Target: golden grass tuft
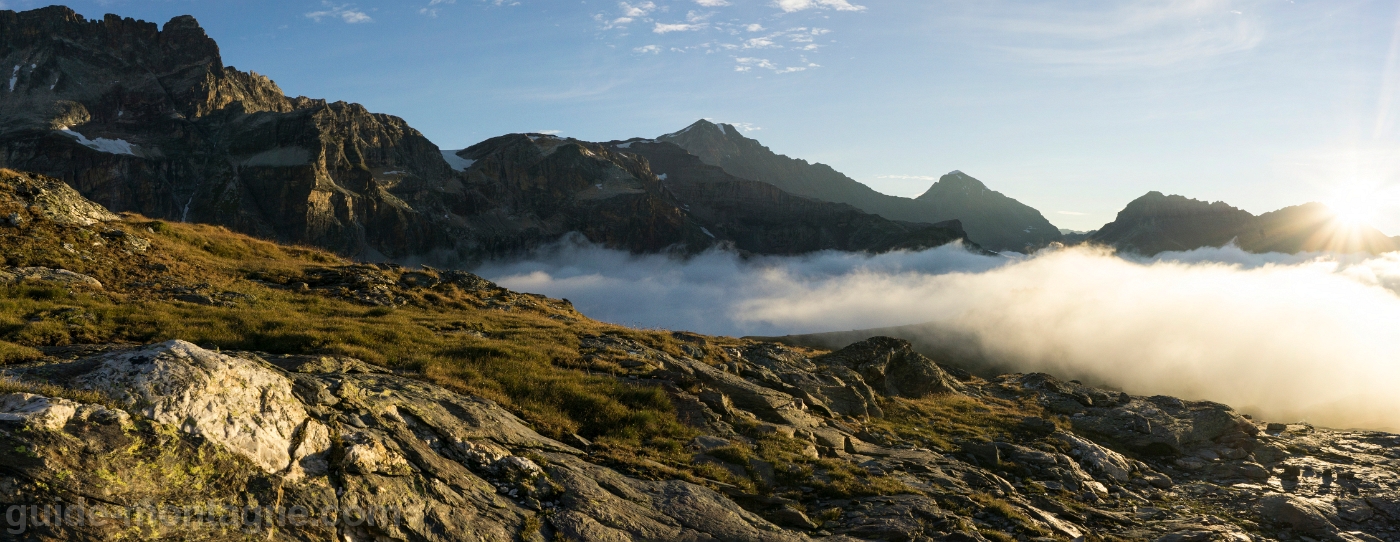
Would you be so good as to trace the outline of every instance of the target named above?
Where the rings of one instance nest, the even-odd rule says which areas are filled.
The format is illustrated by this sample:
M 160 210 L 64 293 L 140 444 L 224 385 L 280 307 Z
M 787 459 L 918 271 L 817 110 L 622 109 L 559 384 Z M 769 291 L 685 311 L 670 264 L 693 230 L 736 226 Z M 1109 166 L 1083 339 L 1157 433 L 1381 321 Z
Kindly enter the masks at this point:
M 42 357 L 42 353 L 36 349 L 4 341 L 0 341 L 0 365 L 29 362 L 37 360 Z

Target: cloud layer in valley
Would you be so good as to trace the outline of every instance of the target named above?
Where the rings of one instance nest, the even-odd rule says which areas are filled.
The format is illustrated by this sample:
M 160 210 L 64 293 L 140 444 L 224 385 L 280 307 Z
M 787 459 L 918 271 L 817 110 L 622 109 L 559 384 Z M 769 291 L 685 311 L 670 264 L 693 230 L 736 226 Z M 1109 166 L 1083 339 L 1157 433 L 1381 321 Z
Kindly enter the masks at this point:
M 525 261 L 487 265 L 478 271 L 509 288 L 571 299 L 585 315 L 638 327 L 662 327 L 732 335 L 774 335 L 920 324 L 930 340 L 965 342 L 959 347 L 1017 371 L 1041 371 L 1099 382 L 1139 394 L 1164 394 L 1223 402 L 1270 420 L 1305 420 L 1329 426 L 1400 430 L 1400 352 L 1392 338 L 1400 315 L 1400 252 L 1376 257 L 1315 255 L 1248 254 L 1232 247 L 1166 254 L 1141 261 L 1085 248 L 1055 250 L 1017 258 L 983 256 L 955 247 L 877 255 L 825 253 L 802 257 L 741 259 L 727 252 L 711 252 L 683 261 L 663 256 L 638 256 L 566 242 Z

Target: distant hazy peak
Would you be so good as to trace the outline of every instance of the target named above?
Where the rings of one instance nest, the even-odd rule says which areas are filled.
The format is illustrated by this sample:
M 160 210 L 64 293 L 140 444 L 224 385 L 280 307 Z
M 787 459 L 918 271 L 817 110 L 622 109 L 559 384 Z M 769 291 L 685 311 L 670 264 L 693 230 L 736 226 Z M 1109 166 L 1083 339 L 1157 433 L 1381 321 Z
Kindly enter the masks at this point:
M 952 171 L 933 184 L 925 194 L 916 199 L 882 194 L 826 165 L 777 154 L 757 140 L 745 136 L 732 125 L 716 123 L 702 119 L 679 131 L 658 137 L 658 141 L 675 144 L 707 164 L 721 167 L 725 172 L 736 177 L 770 184 L 788 193 L 830 202 L 847 203 L 867 212 L 878 214 L 890 219 L 931 224 L 953 219 L 959 219 L 972 240 L 989 249 L 1023 251 L 1063 239 L 1057 229 L 1036 210 L 989 188 L 984 184 L 960 171 Z
M 1151 191 L 1132 201 L 1119 213 L 1119 217 L 1144 216 L 1172 216 L 1194 214 L 1215 213 L 1238 214 L 1245 216 L 1253 216 L 1252 214 L 1232 206 L 1222 201 L 1210 202 L 1189 198 L 1179 195 L 1166 195 L 1157 191 Z
M 1284 208 L 1256 216 L 1221 201 L 1209 202 L 1153 191 L 1131 202 L 1118 214 L 1116 219 L 1091 235 L 1089 241 L 1151 256 L 1163 251 L 1184 251 L 1209 246 L 1216 247 L 1232 243 L 1247 251 L 1256 253 L 1273 252 L 1291 253 L 1324 251 L 1345 253 L 1364 252 L 1378 254 L 1400 249 L 1398 241 L 1367 225 L 1341 223 L 1334 212 L 1321 203 L 1310 203 Z
M 951 192 L 975 193 L 990 190 L 983 182 L 958 170 L 955 170 L 944 175 L 937 181 L 924 193 L 915 199 L 926 200 L 941 197 Z
M 706 119 L 701 119 L 683 129 L 669 134 L 662 135 L 657 139 L 673 139 L 685 135 L 697 136 L 698 135 L 718 135 L 722 137 L 728 137 L 731 135 L 739 135 L 739 131 L 732 125 L 721 123 L 714 123 Z

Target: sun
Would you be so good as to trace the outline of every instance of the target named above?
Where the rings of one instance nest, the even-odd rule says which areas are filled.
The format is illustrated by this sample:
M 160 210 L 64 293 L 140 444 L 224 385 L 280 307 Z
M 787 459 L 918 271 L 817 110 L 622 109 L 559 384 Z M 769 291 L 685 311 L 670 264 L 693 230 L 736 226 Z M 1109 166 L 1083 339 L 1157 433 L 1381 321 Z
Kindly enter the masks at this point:
M 1349 225 L 1357 225 L 1371 222 L 1379 216 L 1383 200 L 1379 191 L 1371 187 L 1353 185 L 1337 188 L 1330 197 L 1322 202 L 1335 213 L 1338 220 Z
M 1350 198 L 1335 198 L 1322 202 L 1334 212 L 1339 221 L 1349 224 L 1362 224 L 1371 221 L 1377 214 L 1375 202 L 1359 197 Z

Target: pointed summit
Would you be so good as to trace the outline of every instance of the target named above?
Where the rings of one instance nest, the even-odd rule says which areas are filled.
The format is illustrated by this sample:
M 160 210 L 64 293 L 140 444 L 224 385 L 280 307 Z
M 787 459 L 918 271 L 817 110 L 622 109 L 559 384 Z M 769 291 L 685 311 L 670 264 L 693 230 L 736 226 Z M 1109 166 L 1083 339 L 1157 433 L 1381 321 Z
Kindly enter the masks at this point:
M 704 118 L 679 131 L 657 137 L 658 141 L 674 143 L 700 158 L 707 165 L 722 166 L 732 158 L 755 152 L 771 152 L 756 141 L 742 136 L 734 126 L 726 124 L 716 124 Z M 766 179 L 752 179 L 766 182 Z
M 671 140 L 684 137 L 688 138 L 705 137 L 715 137 L 726 138 L 732 135 L 737 135 L 740 133 L 733 125 L 721 123 L 714 123 L 707 119 L 701 119 L 679 131 L 673 133 L 662 135 L 657 139 L 664 140 Z
M 1221 201 L 1210 202 L 1153 191 L 1132 201 L 1110 222 L 1088 238 L 1089 242 L 1110 245 L 1122 250 L 1150 256 L 1165 251 L 1183 251 L 1206 247 L 1219 247 L 1232 242 L 1246 251 L 1259 253 L 1272 252 L 1292 253 L 1325 251 L 1346 253 L 1365 252 L 1377 254 L 1400 249 L 1400 243 L 1372 227 L 1362 224 L 1347 224 L 1340 221 L 1332 211 L 1321 204 L 1313 203 L 1290 207 L 1256 216 Z
M 981 181 L 958 170 L 953 170 L 939 179 L 923 194 L 915 199 L 922 200 L 928 200 L 942 197 L 949 192 L 972 193 L 979 193 L 989 191 L 988 187 Z
M 990 189 L 980 181 L 956 170 L 945 175 L 918 200 L 882 194 L 826 165 L 788 157 L 774 152 L 757 141 L 741 134 L 734 126 L 701 120 L 680 131 L 658 137 L 659 141 L 676 144 L 706 164 L 718 166 L 735 177 L 768 183 L 790 193 L 824 201 L 846 203 L 862 210 L 894 220 L 929 223 L 959 219 L 971 240 L 989 249 L 1023 251 L 1063 239 L 1059 231 L 1036 210 Z

